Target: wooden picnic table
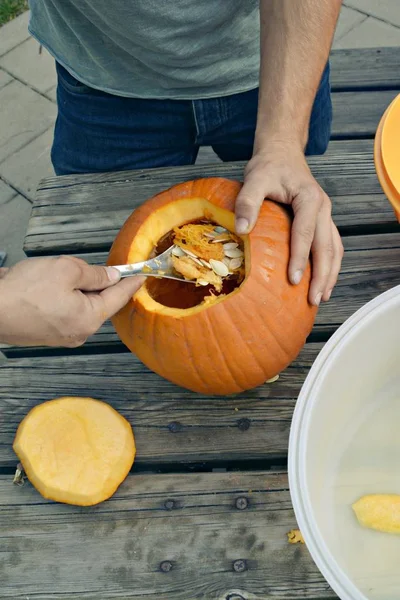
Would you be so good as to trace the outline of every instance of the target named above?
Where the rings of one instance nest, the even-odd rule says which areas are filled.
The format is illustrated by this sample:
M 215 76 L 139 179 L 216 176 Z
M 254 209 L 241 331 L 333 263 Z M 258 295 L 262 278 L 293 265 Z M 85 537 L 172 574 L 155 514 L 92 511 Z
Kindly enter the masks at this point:
M 16 599 L 110 600 L 115 599 L 170 600 L 307 600 L 327 600 L 336 597 L 316 568 L 305 546 L 288 544 L 287 533 L 296 526 L 289 493 L 286 469 L 289 430 L 296 399 L 313 361 L 326 340 L 353 312 L 378 294 L 400 283 L 400 230 L 374 172 L 372 138 L 383 111 L 400 89 L 399 57 L 397 48 L 332 52 L 332 79 L 334 110 L 333 140 L 326 155 L 309 159 L 312 171 L 331 197 L 335 219 L 343 237 L 345 249 L 342 272 L 330 302 L 321 307 L 314 329 L 298 359 L 272 384 L 229 398 L 201 396 L 176 387 L 147 370 L 120 342 L 108 323 L 80 349 L 4 348 L 8 358 L 0 368 L 0 597 Z M 132 472 L 111 500 L 91 508 L 78 508 L 46 501 L 27 483 L 21 488 L 12 485 L 12 476 L 17 462 L 11 447 L 16 428 L 29 409 L 41 402 L 62 395 L 92 396 L 110 403 L 130 421 L 135 432 L 138 452 Z M 24 246 L 28 255 L 74 253 L 93 263 L 104 263 L 111 243 L 128 214 L 146 198 L 179 181 L 206 176 L 242 177 L 243 163 L 211 165 L 51 178 L 40 183 Z

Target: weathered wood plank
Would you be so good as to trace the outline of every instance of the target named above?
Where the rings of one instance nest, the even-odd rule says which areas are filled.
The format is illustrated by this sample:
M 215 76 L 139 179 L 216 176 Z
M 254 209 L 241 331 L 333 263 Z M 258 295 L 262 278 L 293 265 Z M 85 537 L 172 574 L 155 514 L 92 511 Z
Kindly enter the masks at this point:
M 137 443 L 137 463 L 144 464 L 210 462 L 285 457 L 287 453 L 289 429 L 295 402 L 306 375 L 321 347 L 319 344 L 307 344 L 296 361 L 283 373 L 278 381 L 239 395 L 225 398 L 199 395 L 175 386 L 148 370 L 131 354 L 98 354 L 100 355 L 18 359 L 5 361 L 0 367 L 0 467 L 9 467 L 15 465 L 12 443 L 18 424 L 32 407 L 46 400 L 65 395 L 94 397 L 108 402 L 123 414 L 133 426 Z
M 37 193 L 37 200 L 33 208 L 25 243 L 25 250 L 29 255 L 108 250 L 123 223 L 134 208 L 156 193 L 181 181 L 203 176 L 222 176 L 241 179 L 243 171 L 243 163 L 218 163 L 206 166 L 180 167 L 103 174 L 50 178 L 42 182 Z M 351 153 L 310 158 L 310 165 L 318 181 L 332 198 L 334 218 L 343 233 L 362 232 L 367 229 L 383 227 L 394 227 L 395 219 L 392 209 L 381 189 L 375 174 L 372 153 Z
M 375 48 L 355 49 L 333 50 L 330 57 L 331 69 L 331 84 L 333 91 L 353 90 L 358 89 L 362 90 L 385 89 L 400 89 L 400 81 L 399 58 L 398 48 L 390 47 L 385 48 Z
M 349 317 L 364 304 L 388 289 L 400 284 L 400 226 L 399 233 L 344 237 L 345 254 L 338 282 L 329 303 L 322 305 L 318 314 L 313 332 L 317 335 L 330 335 Z M 111 324 L 107 322 L 99 332 L 88 340 L 86 347 L 94 349 L 104 346 L 111 348 L 120 346 L 120 342 Z M 97 264 L 105 264 L 107 253 L 92 253 L 79 255 L 89 262 Z M 8 357 L 32 355 L 32 350 L 27 350 L 23 348 L 9 348 L 0 346 Z
M 333 113 L 332 132 L 332 139 L 368 137 L 374 137 L 379 122 L 383 114 L 387 107 L 398 94 L 399 90 L 386 90 L 388 91 L 356 92 L 338 92 L 332 94 Z
M 0 528 L 2 533 L 0 572 L 2 598 L 48 600 L 52 599 L 107 600 L 117 599 L 154 600 L 326 600 L 336 597 L 315 566 L 305 546 L 288 544 L 286 533 L 297 526 L 291 505 L 286 474 L 262 472 L 245 473 L 145 476 L 130 475 L 113 498 L 97 507 L 83 509 L 46 502 L 27 484 L 22 488 L 13 487 L 8 478 L 0 477 Z M 236 508 L 238 498 L 244 508 Z

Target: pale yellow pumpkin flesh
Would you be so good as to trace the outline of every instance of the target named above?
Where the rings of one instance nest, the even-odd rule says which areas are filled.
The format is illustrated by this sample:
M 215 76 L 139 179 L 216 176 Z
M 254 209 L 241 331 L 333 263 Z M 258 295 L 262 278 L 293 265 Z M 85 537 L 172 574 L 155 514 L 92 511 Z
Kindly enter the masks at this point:
M 62 503 L 86 506 L 97 504 L 111 497 L 130 471 L 135 456 L 135 442 L 131 426 L 122 416 L 109 405 L 103 402 L 89 398 L 73 397 L 64 397 L 46 402 L 33 408 L 19 425 L 13 447 L 29 480 L 43 497 Z
M 400 534 L 400 495 L 390 494 L 376 494 L 364 496 L 353 504 L 353 509 L 358 520 L 362 526 L 382 532 Z

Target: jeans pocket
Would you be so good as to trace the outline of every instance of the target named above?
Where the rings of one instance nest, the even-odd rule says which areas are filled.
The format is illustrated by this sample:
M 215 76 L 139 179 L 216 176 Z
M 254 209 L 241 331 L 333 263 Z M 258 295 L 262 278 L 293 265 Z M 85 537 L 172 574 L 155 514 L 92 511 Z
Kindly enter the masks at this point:
M 56 69 L 58 80 L 58 82 L 67 92 L 79 94 L 101 94 L 101 92 L 83 83 L 78 80 L 67 71 L 60 63 L 56 62 Z

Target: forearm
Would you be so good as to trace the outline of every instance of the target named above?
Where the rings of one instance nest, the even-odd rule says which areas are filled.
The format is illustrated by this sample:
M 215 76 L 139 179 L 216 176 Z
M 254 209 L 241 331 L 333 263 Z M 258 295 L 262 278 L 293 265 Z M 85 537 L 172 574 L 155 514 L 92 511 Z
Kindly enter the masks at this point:
M 261 59 L 259 104 L 255 143 L 255 152 L 260 151 L 272 140 L 285 142 L 289 141 L 304 148 L 307 142 L 309 121 L 313 103 L 324 68 L 327 62 L 337 20 L 341 5 L 341 0 L 260 0 L 261 36 Z

